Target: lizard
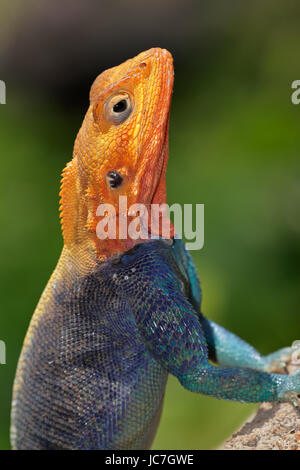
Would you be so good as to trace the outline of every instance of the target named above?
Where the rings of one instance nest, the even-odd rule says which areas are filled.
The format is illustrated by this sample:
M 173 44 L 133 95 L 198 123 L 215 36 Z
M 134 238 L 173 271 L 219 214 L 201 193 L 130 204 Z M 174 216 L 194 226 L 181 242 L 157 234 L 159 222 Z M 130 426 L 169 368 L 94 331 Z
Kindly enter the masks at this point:
M 276 370 L 292 357 L 290 347 L 265 356 L 237 336 L 204 316 L 201 307 L 201 290 L 195 265 L 182 240 L 176 237 L 172 224 L 169 237 L 162 236 L 159 224 L 153 227 L 154 238 L 134 239 L 128 236 L 105 240 L 97 236 L 98 204 L 110 204 L 116 208 L 116 221 L 128 215 L 123 213 L 118 202 L 120 196 L 127 196 L 129 206 L 138 203 L 147 206 L 166 203 L 166 172 L 168 156 L 168 132 L 174 73 L 172 56 L 166 49 L 154 48 L 101 73 L 91 87 L 89 107 L 75 141 L 73 157 L 63 172 L 60 195 L 61 222 L 64 245 L 57 265 L 42 295 L 29 326 L 19 360 L 13 389 L 11 439 L 13 449 L 115 449 L 150 449 L 159 423 L 168 374 L 173 374 L 187 390 L 221 399 L 245 402 L 264 402 L 289 401 L 298 406 L 300 390 L 300 374 L 284 375 Z

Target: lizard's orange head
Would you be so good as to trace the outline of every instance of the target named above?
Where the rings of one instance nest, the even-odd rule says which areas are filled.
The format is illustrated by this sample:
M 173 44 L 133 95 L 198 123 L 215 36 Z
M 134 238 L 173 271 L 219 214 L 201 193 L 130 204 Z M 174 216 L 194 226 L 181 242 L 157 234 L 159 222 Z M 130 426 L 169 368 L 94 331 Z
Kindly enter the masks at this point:
M 168 153 L 168 130 L 170 103 L 173 85 L 173 66 L 171 53 L 163 49 L 154 48 L 140 54 L 118 66 L 105 71 L 97 77 L 90 91 L 90 105 L 75 143 L 73 159 L 64 172 L 62 190 L 62 218 L 65 243 L 81 241 L 85 230 L 85 237 L 88 233 L 95 235 L 96 226 L 99 219 L 96 214 L 97 208 L 101 203 L 112 204 L 118 212 L 119 196 L 126 195 L 128 206 L 137 202 L 147 206 L 154 202 L 159 203 L 166 203 L 165 176 Z M 70 198 L 71 184 L 76 188 L 76 198 L 68 202 L 63 199 Z M 77 206 L 72 219 L 70 218 L 70 204 Z M 108 251 L 123 251 L 124 247 L 115 249 L 107 244 Z M 103 252 L 103 243 L 100 248 Z

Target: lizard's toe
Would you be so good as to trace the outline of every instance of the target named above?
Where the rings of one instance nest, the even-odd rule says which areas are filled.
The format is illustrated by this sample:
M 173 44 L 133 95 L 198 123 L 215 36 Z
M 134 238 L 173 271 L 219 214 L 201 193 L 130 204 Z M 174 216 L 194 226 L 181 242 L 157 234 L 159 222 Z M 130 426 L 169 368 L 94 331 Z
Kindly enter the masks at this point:
M 287 365 L 291 362 L 293 354 L 293 350 L 294 351 L 292 347 L 287 347 L 275 352 L 266 357 L 266 361 L 264 369 L 266 372 L 279 373 L 286 373 L 287 371 Z
M 295 392 L 291 391 L 287 391 L 284 396 L 284 401 L 291 403 L 293 406 L 300 409 L 300 393 Z
M 289 402 L 295 406 L 295 407 L 300 408 L 300 370 L 297 371 L 297 372 L 287 377 L 285 381 L 284 389 L 282 389 L 281 398 L 280 402 L 281 401 Z

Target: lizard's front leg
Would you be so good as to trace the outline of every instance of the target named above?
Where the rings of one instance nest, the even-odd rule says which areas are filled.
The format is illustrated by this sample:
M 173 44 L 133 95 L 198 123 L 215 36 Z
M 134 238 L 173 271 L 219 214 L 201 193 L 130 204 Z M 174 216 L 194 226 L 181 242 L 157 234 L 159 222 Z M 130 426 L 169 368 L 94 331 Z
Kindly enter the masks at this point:
M 124 257 L 122 279 L 120 286 L 126 293 L 132 309 L 139 332 L 147 348 L 153 356 L 164 368 L 177 377 L 183 386 L 192 391 L 205 394 L 222 399 L 246 402 L 281 401 L 290 401 L 297 404 L 300 392 L 300 374 L 289 375 L 273 374 L 248 368 L 236 367 L 219 367 L 213 366 L 209 363 L 207 345 L 204 330 L 199 320 L 199 315 L 185 296 L 181 281 L 178 276 L 176 271 L 172 269 L 171 260 L 157 254 L 147 247 L 148 254 L 144 253 L 139 260 L 139 250 L 135 251 L 134 255 Z M 138 277 L 132 274 L 132 270 L 139 273 Z
M 200 320 L 204 331 L 208 346 L 209 354 L 209 358 L 222 366 L 237 367 L 246 367 L 267 372 L 284 372 L 286 367 L 286 363 L 290 361 L 293 351 L 291 347 L 284 348 L 265 356 L 261 355 L 256 349 L 240 338 L 214 322 L 201 315 Z
M 209 358 L 210 359 L 222 366 L 235 367 L 245 367 L 267 372 L 286 372 L 286 362 L 290 362 L 294 351 L 291 347 L 283 348 L 273 353 L 266 356 L 261 355 L 256 349 L 240 338 L 214 322 L 204 317 L 201 313 L 201 291 L 197 272 L 193 261 L 189 253 L 184 247 L 183 243 L 177 241 L 175 248 L 179 259 L 185 259 L 185 262 L 190 285 L 190 299 L 199 315 L 199 318 L 207 341 Z

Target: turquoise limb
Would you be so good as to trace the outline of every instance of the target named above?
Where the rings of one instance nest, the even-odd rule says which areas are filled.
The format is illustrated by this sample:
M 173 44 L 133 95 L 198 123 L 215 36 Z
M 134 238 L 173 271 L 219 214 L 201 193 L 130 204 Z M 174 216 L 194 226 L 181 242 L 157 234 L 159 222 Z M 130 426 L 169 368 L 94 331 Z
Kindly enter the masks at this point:
M 199 320 L 199 313 L 186 295 L 187 289 L 184 272 L 178 270 L 178 262 L 175 251 L 166 247 L 158 251 L 152 250 L 152 246 L 146 246 L 143 253 L 144 259 L 138 260 L 139 249 L 135 251 L 132 255 L 123 257 L 123 264 L 124 274 L 122 286 L 129 300 L 140 335 L 149 352 L 163 368 L 177 377 L 182 385 L 189 390 L 222 399 L 246 402 L 281 401 L 292 398 L 300 389 L 299 377 L 274 374 L 256 370 L 246 367 L 220 367 L 211 365 L 208 356 L 207 339 L 204 328 Z M 222 329 L 227 338 L 237 346 L 230 345 L 229 351 L 237 351 L 240 346 L 255 355 L 253 349 L 234 336 Z M 130 279 L 130 273 L 133 267 L 139 271 L 139 278 Z M 147 256 L 148 250 L 151 256 Z M 183 263 L 181 269 L 185 268 Z

